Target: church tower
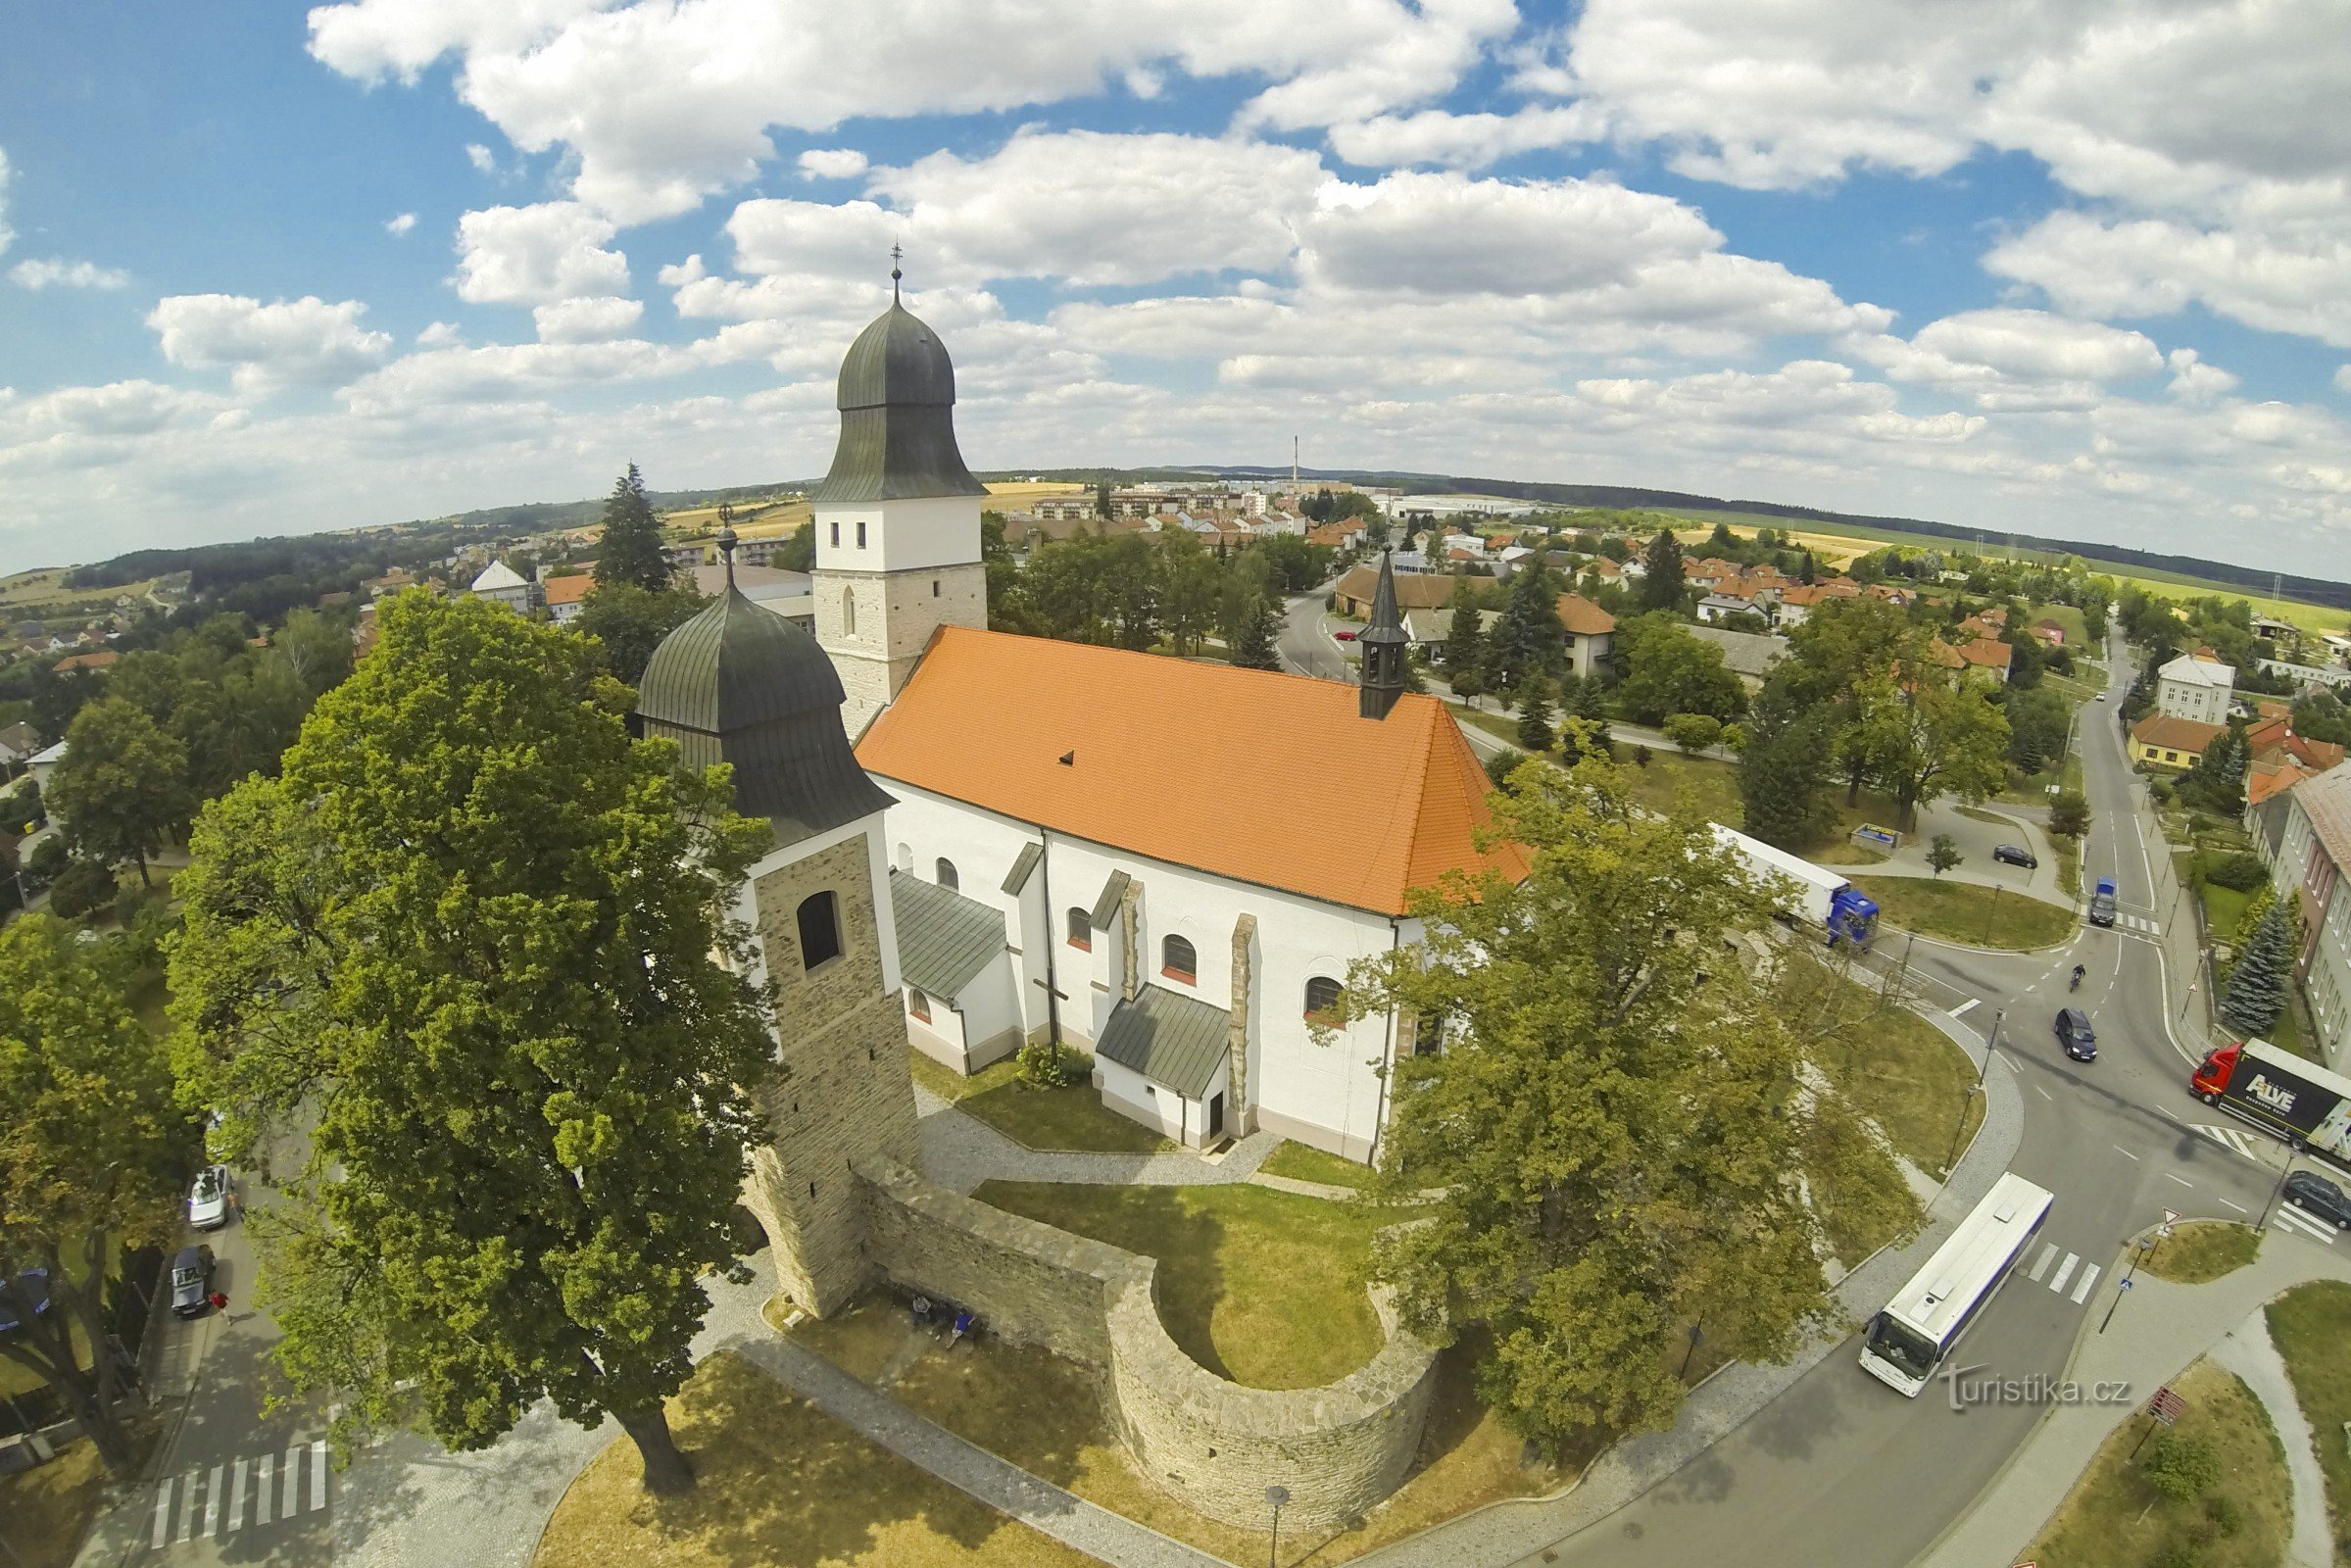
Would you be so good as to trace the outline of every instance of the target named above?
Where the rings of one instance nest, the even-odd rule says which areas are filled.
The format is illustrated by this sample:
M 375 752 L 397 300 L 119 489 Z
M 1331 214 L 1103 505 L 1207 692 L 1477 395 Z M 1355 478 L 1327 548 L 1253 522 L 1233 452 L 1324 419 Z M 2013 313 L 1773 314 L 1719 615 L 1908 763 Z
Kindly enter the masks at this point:
M 955 378 L 950 356 L 930 328 L 902 306 L 893 266 L 893 303 L 854 340 L 840 371 L 837 400 L 842 424 L 832 467 L 813 498 L 816 552 L 813 578 L 817 640 L 837 667 L 846 696 L 842 718 L 854 738 L 902 688 L 934 632 L 943 625 L 983 628 L 987 625 L 986 573 L 981 560 L 980 510 L 986 491 L 963 465 L 954 431 Z
M 754 978 L 773 985 L 776 1045 L 770 1073 L 753 1089 L 770 1139 L 755 1155 L 743 1198 L 767 1232 L 780 1287 L 795 1302 L 822 1316 L 854 1298 L 877 1272 L 866 1254 L 865 1209 L 850 1156 L 871 1152 L 914 1167 L 919 1161 L 882 818 L 893 800 L 861 769 L 842 727 L 843 682 L 813 637 L 743 596 L 733 585 L 734 533 L 723 529 L 717 541 L 729 567 L 726 592 L 663 639 L 643 672 L 636 718 L 643 735 L 676 741 L 686 766 L 731 763 L 736 809 L 770 826 L 770 847 L 751 868 L 733 914 L 754 932 Z
M 1356 639 L 1359 652 L 1359 712 L 1364 718 L 1385 718 L 1405 689 L 1405 666 L 1409 638 L 1398 612 L 1390 552 L 1384 552 L 1368 624 Z

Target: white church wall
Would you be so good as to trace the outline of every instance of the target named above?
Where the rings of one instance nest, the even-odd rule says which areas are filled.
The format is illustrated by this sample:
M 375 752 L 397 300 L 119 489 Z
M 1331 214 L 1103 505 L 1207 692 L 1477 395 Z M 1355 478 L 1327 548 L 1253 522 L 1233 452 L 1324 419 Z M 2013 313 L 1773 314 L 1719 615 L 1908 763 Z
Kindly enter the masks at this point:
M 975 1072 L 1017 1052 L 1024 1032 L 1016 993 L 1013 960 L 1008 955 L 986 967 L 955 998 L 966 1057 L 965 1071 Z
M 819 504 L 814 508 L 817 569 L 895 571 L 974 562 L 978 559 L 982 496 L 902 497 L 885 502 Z
M 909 1045 L 941 1064 L 956 1072 L 968 1072 L 963 1022 L 947 998 L 926 995 L 929 1016 L 926 1020 L 913 1011 L 913 997 L 911 991 L 902 994 L 902 1005 L 906 1010 Z
M 1203 1095 L 1196 1100 L 1186 1098 L 1162 1086 L 1151 1084 L 1142 1075 L 1120 1064 L 1097 1057 L 1096 1075 L 1106 1105 L 1157 1132 L 1169 1141 L 1197 1149 L 1202 1143 L 1209 1100 L 1227 1091 L 1226 1069 L 1220 1065 Z

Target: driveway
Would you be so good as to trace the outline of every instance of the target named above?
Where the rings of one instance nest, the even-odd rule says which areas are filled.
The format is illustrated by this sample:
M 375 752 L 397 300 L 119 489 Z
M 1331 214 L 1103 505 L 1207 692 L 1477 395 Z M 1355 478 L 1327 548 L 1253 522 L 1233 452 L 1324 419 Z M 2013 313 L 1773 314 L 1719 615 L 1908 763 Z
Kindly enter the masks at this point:
M 1945 798 L 1920 809 L 1918 827 L 1885 862 L 1843 867 L 1848 873 L 1871 876 L 1935 876 L 1934 868 L 1927 862 L 1927 852 L 1936 834 L 1949 834 L 1964 857 L 1960 864 L 1943 873 L 1941 880 L 1999 887 L 2070 907 L 2074 902 L 2059 888 L 2057 853 L 2039 819 L 2045 817 L 2045 808 L 1993 804 L 1968 808 Z M 1992 850 L 2002 843 L 2027 848 L 2038 858 L 2038 866 L 2029 869 L 1994 861 Z M 1997 817 L 1997 821 L 1985 821 L 1964 813 L 1970 809 Z

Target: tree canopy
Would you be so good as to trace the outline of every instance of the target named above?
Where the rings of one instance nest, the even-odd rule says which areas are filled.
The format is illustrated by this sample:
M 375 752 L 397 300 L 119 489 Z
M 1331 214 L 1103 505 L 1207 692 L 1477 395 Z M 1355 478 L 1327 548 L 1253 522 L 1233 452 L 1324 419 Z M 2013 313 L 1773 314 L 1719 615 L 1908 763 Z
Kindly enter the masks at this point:
M 653 592 L 627 580 L 598 586 L 583 602 L 573 626 L 581 633 L 597 638 L 603 647 L 606 666 L 618 679 L 633 685 L 640 681 L 652 655 L 665 635 L 700 611 L 706 602 L 690 591 L 672 587 Z
M 1649 612 L 1619 624 L 1615 652 L 1627 670 L 1617 694 L 1625 715 L 1639 723 L 1656 725 L 1675 713 L 1704 714 L 1719 720 L 1731 720 L 1745 709 L 1744 692 L 1717 646 L 1692 634 L 1685 624 L 1666 612 Z
M 126 697 L 106 697 L 84 708 L 68 729 L 67 749 L 50 781 L 46 801 L 79 853 L 105 865 L 135 858 L 143 883 L 148 880 L 148 856 L 187 819 L 194 807 L 188 776 L 186 748 Z
M 1640 584 L 1639 602 L 1642 608 L 1653 610 L 1678 610 L 1682 607 L 1685 587 L 1685 560 L 1679 541 L 1670 528 L 1660 528 L 1642 552 L 1645 573 Z
M 672 567 L 664 552 L 663 531 L 650 502 L 637 466 L 631 463 L 606 502 L 594 574 L 599 588 L 625 581 L 654 594 L 667 590 L 672 585 Z
M 413 1424 L 460 1449 L 489 1445 L 542 1396 L 582 1425 L 614 1415 L 644 1450 L 648 1487 L 673 1489 L 690 1480 L 668 1438 L 661 1403 L 689 1374 L 689 1342 L 709 1303 L 700 1277 L 732 1264 L 729 1224 L 759 1121 L 746 1091 L 769 1070 L 765 999 L 743 977 L 748 934 L 722 913 L 767 831 L 733 815 L 725 770 L 684 774 L 669 742 L 631 742 L 622 720 L 628 697 L 586 640 L 478 602 L 401 597 L 387 609 L 377 650 L 312 712 L 277 780 L 251 779 L 204 809 L 180 884 L 188 923 L 171 960 L 177 1064 L 192 1102 L 225 1108 L 218 1152 L 239 1158 L 269 1121 L 301 1107 L 317 1112 L 307 1158 L 269 1216 L 255 1215 L 264 1296 L 285 1333 L 276 1357 L 296 1388 L 337 1390 L 342 1434 Z

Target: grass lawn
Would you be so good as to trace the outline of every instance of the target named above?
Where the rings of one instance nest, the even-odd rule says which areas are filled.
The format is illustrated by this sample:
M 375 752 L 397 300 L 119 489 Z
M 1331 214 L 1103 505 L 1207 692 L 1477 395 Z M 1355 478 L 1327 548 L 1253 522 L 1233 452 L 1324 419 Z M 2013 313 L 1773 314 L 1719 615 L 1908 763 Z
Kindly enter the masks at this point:
M 1358 1189 L 1368 1188 L 1375 1179 L 1375 1172 L 1368 1166 L 1296 1142 L 1284 1141 L 1257 1168 L 1264 1173 L 1292 1179 Z
M 2207 931 L 2214 942 L 2233 945 L 2234 935 L 2253 895 L 2208 882 L 2199 892 L 2203 901 Z
M 1007 1057 L 966 1078 L 915 1052 L 908 1053 L 916 1083 L 1017 1142 L 1035 1150 L 1133 1153 L 1167 1152 L 1177 1147 L 1151 1129 L 1102 1106 L 1099 1091 L 1090 1085 L 1091 1058 L 1083 1052 L 1064 1050 L 1069 1082 L 1057 1089 L 1039 1089 L 1018 1079 L 1016 1058 Z
M 1983 1096 L 1974 1092 L 1979 1070 L 1964 1051 L 1931 1023 L 1908 1008 L 1885 1004 L 1866 986 L 1827 976 L 1838 989 L 1834 1004 L 1843 1027 L 1814 1035 L 1809 1057 L 1840 1095 L 1879 1125 L 1895 1151 L 1933 1177 L 1943 1177 L 1954 1144 L 1963 1149 L 1984 1114 Z
M 2259 1250 L 2260 1234 L 2249 1226 L 2232 1222 L 2191 1220 L 2176 1224 L 2171 1237 L 2159 1242 L 2140 1266 L 2147 1272 L 2176 1283 L 2198 1284 L 2218 1279 L 2253 1261 Z
M 1636 801 L 1661 813 L 1675 807 L 1687 791 L 1701 814 L 1711 820 L 1736 826 L 1744 820 L 1743 801 L 1738 789 L 1736 768 L 1728 762 L 1658 750 L 1651 753 L 1651 760 L 1644 766 L 1634 763 L 1628 747 L 1623 771 Z
M 2064 630 L 2066 648 L 2079 650 L 2088 639 L 2088 630 L 2082 613 L 2078 608 L 2063 604 L 2034 604 L 2024 612 L 2024 624 L 2029 627 L 2045 620 L 2053 622 Z
M 91 1443 L 78 1439 L 62 1447 L 52 1463 L 0 1479 L 0 1540 L 15 1549 L 10 1561 L 24 1568 L 65 1568 L 72 1563 L 99 1506 L 106 1472 Z
M 2342 1349 L 2351 1340 L 2351 1285 L 2334 1280 L 2298 1284 L 2267 1307 L 2270 1330 L 2291 1379 L 2298 1403 L 2314 1432 L 2316 1451 L 2326 1478 L 2329 1518 L 2336 1543 L 2351 1542 L 2351 1446 L 2338 1440 L 2351 1420 L 2351 1359 Z
M 24 1396 L 46 1388 L 45 1381 L 39 1374 L 12 1359 L 0 1357 L 0 1398 Z M 70 1323 L 73 1347 L 80 1364 L 85 1370 L 93 1365 L 86 1334 L 77 1319 Z M 65 1260 L 68 1273 L 77 1282 L 83 1277 L 79 1262 L 80 1248 L 77 1244 L 69 1250 Z M 106 1265 L 111 1274 L 120 1274 L 120 1248 L 111 1239 L 107 1248 Z M 64 1311 L 63 1306 L 53 1305 L 52 1311 Z
M 654 1498 L 641 1490 L 642 1463 L 626 1437 L 610 1444 L 571 1485 L 550 1521 L 532 1559 L 534 1568 L 603 1568 L 616 1562 L 655 1568 L 1080 1568 L 1094 1560 L 990 1509 L 821 1414 L 740 1356 L 722 1351 L 703 1363 L 669 1407 L 673 1433 L 697 1474 L 696 1488 L 680 1498 Z
M 2071 933 L 2075 923 L 2074 910 L 2035 898 L 1975 884 L 1938 881 L 1925 878 L 1856 877 L 1855 885 L 1879 904 L 1886 923 L 1924 936 L 2008 951 L 2031 951 L 2062 943 Z
M 931 1350 L 916 1361 L 894 1386 L 897 1397 L 927 1418 L 1056 1485 L 1170 1537 L 1235 1563 L 1260 1562 L 1267 1555 L 1268 1536 L 1198 1515 L 1142 1476 L 1104 1419 L 1097 1374 L 1036 1348 L 1018 1348 L 988 1341 L 969 1353 Z M 1475 1366 L 1483 1342 L 1465 1335 L 1463 1343 L 1442 1353 L 1431 1410 L 1413 1471 L 1400 1491 L 1354 1531 L 1283 1531 L 1283 1562 L 1314 1568 L 1345 1561 L 1489 1501 L 1554 1492 L 1568 1484 L 1599 1445 L 1581 1448 L 1558 1464 L 1521 1465 L 1522 1446 L 1476 1397 Z
M 2285 1561 L 2290 1530 L 2291 1487 L 2282 1447 L 2260 1401 L 2232 1375 L 2201 1360 L 2171 1385 L 2188 1405 L 2172 1433 L 2207 1442 L 2219 1460 L 2223 1479 L 2208 1496 L 2185 1503 L 2173 1503 L 2146 1481 L 2140 1466 L 2155 1449 L 2152 1442 L 2133 1459 L 2130 1451 L 2149 1426 L 2149 1418 L 2135 1414 L 2108 1438 L 2054 1517 L 2018 1560 L 2036 1560 L 2055 1568 L 2136 1568 L 2156 1562 L 2195 1563 L 2198 1568 L 2271 1568 Z M 2240 1513 L 2233 1530 L 2224 1530 L 2206 1508 L 2212 1495 L 2231 1499 Z M 2185 1544 L 2190 1549 L 2186 1556 L 2165 1556 L 2166 1550 Z
M 1364 1286 L 1374 1232 L 1396 1217 L 1389 1210 L 1361 1203 L 1332 1201 L 1252 1186 L 1117 1187 L 990 1181 L 974 1194 L 982 1201 L 1160 1260 L 1158 1291 L 1162 1318 L 1175 1343 L 1205 1368 L 1247 1386 L 1276 1389 L 1308 1388 L 1334 1381 L 1369 1361 L 1384 1340 Z

